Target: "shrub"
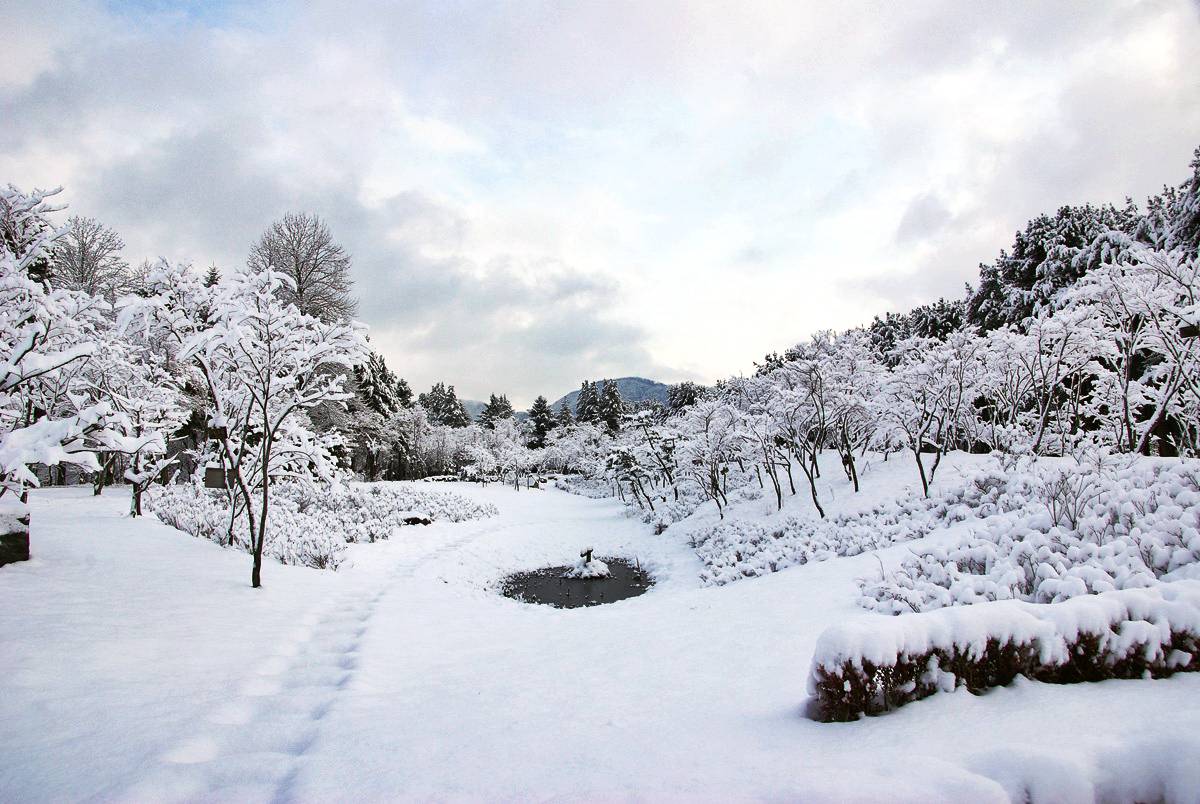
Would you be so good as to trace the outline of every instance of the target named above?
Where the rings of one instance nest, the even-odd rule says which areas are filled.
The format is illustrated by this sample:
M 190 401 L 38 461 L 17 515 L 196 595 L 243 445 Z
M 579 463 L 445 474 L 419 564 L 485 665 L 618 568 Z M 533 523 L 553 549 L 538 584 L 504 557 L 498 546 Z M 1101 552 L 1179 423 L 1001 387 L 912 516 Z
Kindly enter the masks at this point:
M 273 490 L 271 519 L 263 553 L 283 563 L 323 569 L 336 569 L 343 561 L 347 543 L 373 542 L 389 538 L 395 529 L 419 520 L 458 522 L 498 515 L 495 505 L 474 502 L 458 494 L 389 483 L 367 484 L 324 488 L 298 483 L 281 483 Z M 232 517 L 225 492 L 188 485 L 153 487 L 147 499 L 148 508 L 166 524 L 199 537 L 248 550 L 248 542 L 243 514 Z
M 1170 575 L 1192 570 L 1200 561 L 1200 478 L 1197 461 L 1164 464 L 1141 461 L 1120 467 L 1087 461 L 1074 466 L 1036 466 L 1003 479 L 1004 504 L 978 522 L 955 544 L 925 549 L 905 559 L 899 568 L 877 579 L 860 581 L 862 606 L 887 613 L 932 610 L 949 606 L 1010 599 L 1047 603 L 1114 590 L 1147 587 Z
M 964 687 L 973 692 L 1010 683 L 1018 675 L 1050 683 L 1072 683 L 1110 679 L 1155 678 L 1200 669 L 1200 581 L 1178 581 L 1144 589 L 1122 590 L 1045 605 L 1008 601 L 843 624 L 829 628 L 819 637 L 809 676 L 808 689 L 814 704 L 814 715 L 825 721 L 846 721 L 883 713 L 936 693 Z

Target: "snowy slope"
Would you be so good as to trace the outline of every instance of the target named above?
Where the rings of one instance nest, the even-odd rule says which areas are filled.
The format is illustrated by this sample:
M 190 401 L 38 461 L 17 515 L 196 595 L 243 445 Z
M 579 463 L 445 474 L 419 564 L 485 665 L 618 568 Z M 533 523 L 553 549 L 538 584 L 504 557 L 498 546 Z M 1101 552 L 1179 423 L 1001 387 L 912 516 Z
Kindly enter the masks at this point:
M 1187 674 L 1163 681 L 1117 681 L 1060 688 L 1025 682 L 979 697 L 953 693 L 855 724 L 821 724 L 803 718 L 806 676 L 818 633 L 831 623 L 882 616 L 857 608 L 855 577 L 878 570 L 872 554 L 812 564 L 724 587 L 700 588 L 696 556 L 672 530 L 658 537 L 611 501 L 593 501 L 561 492 L 458 485 L 453 490 L 499 505 L 498 519 L 408 529 L 390 542 L 352 547 L 352 565 L 335 574 L 268 565 L 264 591 L 245 587 L 246 557 L 149 522 L 124 520 L 119 495 L 96 500 L 72 489 L 34 494 L 36 561 L 0 571 L 0 800 L 392 800 L 396 798 L 675 797 L 732 800 L 782 797 L 821 801 L 1004 801 L 1031 793 L 1034 800 L 1191 800 L 1199 787 L 1200 678 Z M 528 606 L 494 594 L 495 581 L 508 571 L 567 561 L 582 547 L 639 558 L 660 580 L 645 596 L 598 608 L 565 610 Z M 883 550 L 883 561 L 895 562 L 907 546 Z

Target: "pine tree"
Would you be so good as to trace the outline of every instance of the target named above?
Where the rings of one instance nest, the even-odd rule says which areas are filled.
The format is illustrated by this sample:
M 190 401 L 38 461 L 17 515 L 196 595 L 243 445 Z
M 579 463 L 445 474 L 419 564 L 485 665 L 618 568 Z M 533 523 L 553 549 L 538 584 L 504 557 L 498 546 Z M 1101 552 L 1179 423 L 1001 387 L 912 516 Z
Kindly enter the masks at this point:
M 546 437 L 550 430 L 554 428 L 555 424 L 554 416 L 545 397 L 539 394 L 528 411 L 528 418 L 531 428 L 531 436 L 527 445 L 531 448 L 540 448 L 544 446 Z
M 986 331 L 1008 324 L 1021 325 L 1031 316 L 1049 307 L 1055 294 L 1078 280 L 1089 268 L 1088 247 L 1101 236 L 1114 231 L 1132 237 L 1141 227 L 1141 218 L 1132 202 L 1120 209 L 1111 204 L 1061 207 L 1053 217 L 1043 214 L 1029 221 L 1022 231 L 1017 232 L 1011 252 L 1003 250 L 993 265 L 980 265 L 980 283 L 967 300 L 965 314 L 969 323 Z
M 450 426 L 458 428 L 465 427 L 471 424 L 471 418 L 465 407 L 457 396 L 454 385 L 448 385 L 446 393 L 446 408 L 445 423 Z
M 667 399 L 667 408 L 673 414 L 679 413 L 686 408 L 696 404 L 701 398 L 705 390 L 703 386 L 691 381 L 687 381 L 672 385 L 668 388 Z
M 512 418 L 514 410 L 506 395 L 499 395 L 491 394 L 489 400 L 480 414 L 478 421 L 480 425 L 489 429 L 495 429 L 496 423 L 504 418 Z
M 429 420 L 432 424 L 458 428 L 467 426 L 472 422 L 465 408 L 459 400 L 453 385 L 448 386 L 440 382 L 433 385 L 429 393 L 419 395 L 418 402 L 426 411 Z
M 365 406 L 386 419 L 398 412 L 400 408 L 405 406 L 398 397 L 397 385 L 399 381 L 378 353 L 372 352 L 365 363 L 355 369 L 358 395 Z
M 575 408 L 575 419 L 581 423 L 595 423 L 598 418 L 598 399 L 595 384 L 590 381 L 585 380 L 581 385 Z
M 564 400 L 560 405 L 560 407 L 555 417 L 555 428 L 567 428 L 574 425 L 575 419 L 568 403 Z
M 411 387 L 404 378 L 396 378 L 393 389 L 397 401 L 402 408 L 409 409 L 413 407 L 413 393 Z
M 596 407 L 597 412 L 596 417 L 598 422 L 604 424 L 612 434 L 620 431 L 622 417 L 625 412 L 625 406 L 621 397 L 616 381 L 607 378 L 601 384 Z
M 213 263 L 208 269 L 205 276 L 204 285 L 207 287 L 213 287 L 220 283 L 221 276 L 218 267 Z

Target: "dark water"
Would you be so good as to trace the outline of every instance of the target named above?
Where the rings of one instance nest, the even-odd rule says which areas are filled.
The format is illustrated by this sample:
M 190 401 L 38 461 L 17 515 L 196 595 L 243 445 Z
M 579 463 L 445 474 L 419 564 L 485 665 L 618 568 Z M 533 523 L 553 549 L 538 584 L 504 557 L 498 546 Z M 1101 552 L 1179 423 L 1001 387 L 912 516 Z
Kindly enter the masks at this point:
M 571 608 L 604 604 L 641 595 L 654 583 L 650 575 L 636 565 L 619 558 L 601 557 L 611 570 L 609 578 L 589 579 L 561 578 L 571 567 L 567 566 L 550 567 L 512 574 L 505 579 L 502 585 L 502 595 L 529 603 L 544 604 L 560 608 Z

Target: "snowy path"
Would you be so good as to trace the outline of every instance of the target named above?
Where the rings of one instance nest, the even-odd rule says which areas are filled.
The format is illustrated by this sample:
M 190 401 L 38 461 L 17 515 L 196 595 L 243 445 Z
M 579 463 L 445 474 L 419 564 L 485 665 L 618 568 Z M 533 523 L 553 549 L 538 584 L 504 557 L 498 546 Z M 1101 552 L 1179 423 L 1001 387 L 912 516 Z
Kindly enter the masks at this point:
M 850 617 L 875 617 L 855 607 L 853 578 L 876 567 L 871 555 L 812 565 L 717 589 L 698 588 L 696 559 L 685 545 L 621 515 L 618 505 L 550 492 L 455 487 L 500 506 L 499 519 L 405 529 L 391 542 L 353 547 L 354 566 L 332 574 L 268 565 L 265 591 L 246 588 L 247 557 L 184 537 L 152 521 L 129 523 L 118 499 L 93 500 L 74 490 L 49 492 L 35 502 L 38 559 L 0 578 L 0 800 L 312 801 L 414 798 L 629 798 L 1002 801 L 1031 789 L 1041 800 L 1084 801 L 1145 775 L 1146 762 L 1175 779 L 1199 759 L 1200 678 L 1053 687 L 1025 682 L 984 696 L 948 695 L 855 724 L 817 724 L 800 717 L 812 644 L 825 624 Z M 554 610 L 500 598 L 490 585 L 505 572 L 565 561 L 587 545 L 604 554 L 635 556 L 653 568 L 660 582 L 644 596 L 592 609 Z
M 204 727 L 180 742 L 161 757 L 162 766 L 116 798 L 130 801 L 175 800 L 286 801 L 292 799 L 293 785 L 304 757 L 317 738 L 322 722 L 352 683 L 359 666 L 360 648 L 384 596 L 409 580 L 420 569 L 489 531 L 485 528 L 437 526 L 429 532 L 407 532 L 387 558 L 371 554 L 372 564 L 355 574 L 355 584 L 309 610 L 266 659 L 260 662 L 232 699 L 210 714 Z

